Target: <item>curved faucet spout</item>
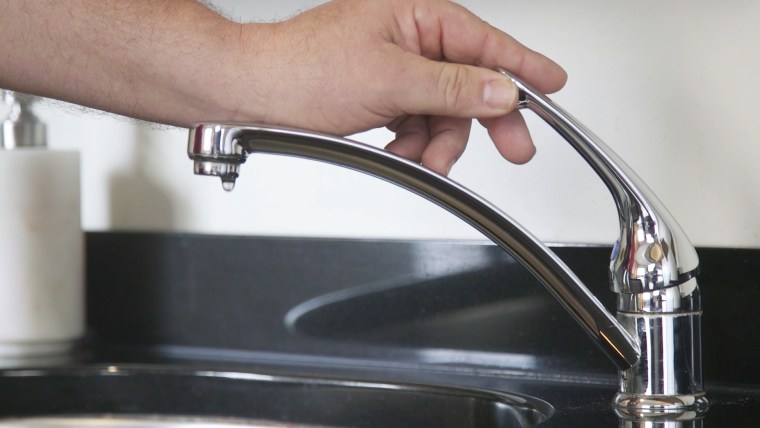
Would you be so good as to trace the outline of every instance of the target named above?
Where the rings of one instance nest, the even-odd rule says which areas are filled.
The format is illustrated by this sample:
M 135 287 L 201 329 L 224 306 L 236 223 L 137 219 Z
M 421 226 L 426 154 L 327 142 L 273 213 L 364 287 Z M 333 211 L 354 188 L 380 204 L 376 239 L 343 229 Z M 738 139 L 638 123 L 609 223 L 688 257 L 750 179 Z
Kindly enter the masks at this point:
M 332 136 L 290 129 L 265 126 L 220 124 L 201 124 L 191 131 L 189 146 L 190 157 L 195 161 L 196 174 L 219 175 L 223 182 L 234 181 L 234 177 L 223 175 L 232 168 L 217 165 L 230 162 L 240 164 L 248 153 L 263 153 L 296 156 L 325 162 L 357 170 L 393 183 L 422 196 L 453 213 L 480 231 L 502 248 L 510 253 L 540 279 L 549 290 L 620 369 L 629 368 L 639 360 L 639 347 L 627 330 L 605 310 L 603 306 L 568 267 L 542 243 L 509 217 L 476 194 L 447 178 L 419 165 L 385 151 L 357 142 Z

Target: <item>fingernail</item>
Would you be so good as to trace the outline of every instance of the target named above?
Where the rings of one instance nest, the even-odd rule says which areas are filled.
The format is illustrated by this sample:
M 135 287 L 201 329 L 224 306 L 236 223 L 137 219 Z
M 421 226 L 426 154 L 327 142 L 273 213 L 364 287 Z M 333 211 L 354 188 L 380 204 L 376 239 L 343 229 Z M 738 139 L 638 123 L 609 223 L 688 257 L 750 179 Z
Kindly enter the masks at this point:
M 504 110 L 505 112 L 514 108 L 518 94 L 517 88 L 511 80 L 505 79 L 495 79 L 486 83 L 484 87 L 484 102 L 489 106 L 495 109 Z

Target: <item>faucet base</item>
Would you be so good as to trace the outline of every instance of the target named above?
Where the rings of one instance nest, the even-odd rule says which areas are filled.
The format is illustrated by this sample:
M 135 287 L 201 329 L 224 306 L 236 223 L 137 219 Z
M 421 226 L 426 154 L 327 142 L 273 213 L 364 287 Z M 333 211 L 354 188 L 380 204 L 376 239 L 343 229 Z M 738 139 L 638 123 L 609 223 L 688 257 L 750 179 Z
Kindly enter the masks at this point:
M 679 420 L 689 420 L 701 418 L 710 406 L 704 392 L 685 395 L 647 395 L 619 392 L 613 400 L 616 411 L 621 417 L 639 419 L 665 418 Z

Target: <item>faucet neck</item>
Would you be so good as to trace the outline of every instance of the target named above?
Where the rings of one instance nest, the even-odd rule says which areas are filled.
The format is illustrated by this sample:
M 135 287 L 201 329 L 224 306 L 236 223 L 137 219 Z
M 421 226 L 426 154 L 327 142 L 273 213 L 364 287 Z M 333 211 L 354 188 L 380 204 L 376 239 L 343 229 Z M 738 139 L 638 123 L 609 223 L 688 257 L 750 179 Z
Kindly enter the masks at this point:
M 636 418 L 647 415 L 652 416 L 682 412 L 686 414 L 699 415 L 707 410 L 708 404 L 703 388 L 701 365 L 701 301 L 696 277 L 676 287 L 636 294 L 619 294 L 617 318 L 629 331 L 634 332 L 641 347 L 642 358 L 629 369 L 622 370 L 619 375 L 620 387 L 614 401 L 619 413 L 624 416 Z

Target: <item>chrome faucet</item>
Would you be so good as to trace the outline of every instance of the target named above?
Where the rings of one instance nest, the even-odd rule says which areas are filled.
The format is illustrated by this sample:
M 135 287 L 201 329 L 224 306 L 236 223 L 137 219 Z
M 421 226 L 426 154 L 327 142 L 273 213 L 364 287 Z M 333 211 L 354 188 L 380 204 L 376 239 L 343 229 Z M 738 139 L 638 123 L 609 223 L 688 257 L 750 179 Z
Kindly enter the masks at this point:
M 553 102 L 505 71 L 500 70 L 505 77 L 513 80 L 519 89 L 518 107 L 532 110 L 548 123 L 572 145 L 600 176 L 612 193 L 619 213 L 620 236 L 613 249 L 610 265 L 611 288 L 617 295 L 617 319 L 612 317 L 577 277 L 550 249 L 504 213 L 474 193 L 447 178 L 389 152 L 343 138 L 305 131 L 267 126 L 212 123 L 199 124 L 190 130 L 188 150 L 196 174 L 220 177 L 225 190 L 232 190 L 241 165 L 250 153 L 267 153 L 293 156 L 326 162 L 360 171 L 394 183 L 432 201 L 469 223 L 514 257 L 536 276 L 619 368 L 620 388 L 613 401 L 619 414 L 636 418 L 675 415 L 679 417 L 699 417 L 709 406 L 702 387 L 700 329 L 701 307 L 697 278 L 699 263 L 695 249 L 669 212 L 634 172 L 597 137 Z

